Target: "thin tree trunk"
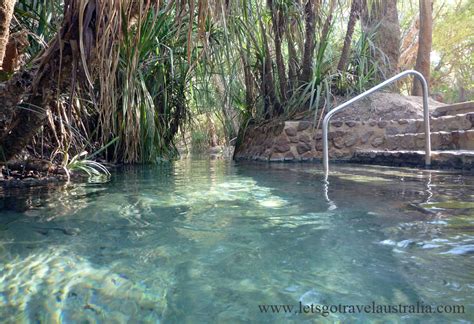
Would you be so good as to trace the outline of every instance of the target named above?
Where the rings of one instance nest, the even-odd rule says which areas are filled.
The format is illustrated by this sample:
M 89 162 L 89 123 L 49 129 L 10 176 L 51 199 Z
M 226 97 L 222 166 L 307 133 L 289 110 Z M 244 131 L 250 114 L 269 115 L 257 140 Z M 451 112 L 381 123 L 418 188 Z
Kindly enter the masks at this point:
M 430 78 L 430 56 L 432 44 L 432 30 L 433 26 L 432 13 L 432 0 L 419 0 L 420 12 L 420 23 L 419 42 L 417 58 L 416 62 L 415 69 L 423 75 L 429 86 Z M 417 81 L 413 81 L 412 95 L 419 96 L 423 95 L 421 83 Z
M 245 56 L 241 54 L 241 58 L 243 63 L 243 68 L 245 84 L 246 94 L 246 105 L 248 108 L 252 107 L 254 102 L 253 97 L 253 82 L 250 67 Z
M 329 9 L 327 17 L 321 33 L 321 40 L 325 40 L 328 38 L 332 22 L 333 18 L 334 11 L 336 6 L 336 0 L 330 0 L 329 7 Z
M 293 37 L 293 33 L 290 25 L 290 29 L 287 34 L 288 56 L 288 77 L 290 90 L 289 97 L 293 94 L 294 89 L 298 79 L 298 55 L 295 46 L 295 42 Z
M 419 17 L 416 17 L 412 23 L 401 44 L 400 53 L 399 66 L 398 64 L 399 70 L 404 70 L 413 68 L 416 62 L 416 57 L 418 49 L 418 40 L 417 38 L 419 34 Z
M 313 75 L 313 63 L 315 44 L 315 19 L 316 13 L 315 2 L 316 0 L 308 0 L 305 6 L 305 41 L 303 58 L 301 64 L 302 68 L 302 72 L 300 76 L 300 83 L 308 83 L 311 79 Z
M 466 88 L 465 90 L 464 86 L 460 86 L 459 89 L 458 103 L 459 102 L 465 102 L 467 100 L 466 97 Z
M 14 8 L 16 0 L 0 0 L 0 69 L 2 67 L 7 45 L 8 44 L 9 36 L 10 23 L 13 16 Z
M 274 116 L 277 116 L 282 113 L 282 108 L 276 96 L 275 91 L 275 86 L 274 82 L 272 66 L 272 62 L 270 54 L 270 50 L 268 42 L 268 38 L 264 27 L 262 21 L 260 21 L 260 25 L 262 33 L 263 42 L 265 53 L 263 60 L 263 65 L 262 78 L 263 86 L 265 97 L 264 99 L 266 103 L 265 105 L 266 109 L 265 115 L 268 119 Z
M 345 37 L 343 47 L 337 69 L 340 71 L 345 71 L 349 57 L 351 44 L 353 35 L 354 34 L 355 26 L 360 17 L 360 11 L 361 7 L 360 4 L 360 0 L 352 0 L 351 9 Z
M 284 18 L 281 10 L 275 8 L 272 0 L 268 0 L 272 16 L 272 23 L 275 36 L 274 38 L 275 48 L 276 62 L 279 80 L 281 101 L 286 103 L 287 97 L 287 81 L 284 61 L 282 51 L 282 38 L 284 31 Z

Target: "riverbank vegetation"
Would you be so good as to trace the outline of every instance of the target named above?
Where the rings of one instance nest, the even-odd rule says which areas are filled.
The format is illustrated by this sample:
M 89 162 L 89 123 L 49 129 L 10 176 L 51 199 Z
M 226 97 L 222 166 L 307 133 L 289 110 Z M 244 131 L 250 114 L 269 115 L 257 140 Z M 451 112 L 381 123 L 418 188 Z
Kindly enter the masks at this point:
M 93 160 L 116 163 L 146 163 L 172 159 L 178 156 L 177 143 L 189 137 L 199 145 L 225 145 L 237 137 L 239 130 L 250 122 L 263 122 L 309 115 L 317 128 L 325 113 L 344 98 L 356 94 L 401 70 L 416 68 L 430 81 L 431 92 L 439 101 L 454 102 L 474 99 L 472 72 L 474 67 L 473 2 L 466 0 L 447 1 L 369 0 L 338 1 L 334 0 L 235 0 L 134 1 L 130 0 L 0 0 L 1 23 L 0 30 L 0 103 L 0 145 L 2 162 L 30 158 L 45 160 L 64 166 L 81 165 L 97 166 L 84 162 Z M 417 83 L 404 82 L 391 90 L 406 94 L 420 95 Z

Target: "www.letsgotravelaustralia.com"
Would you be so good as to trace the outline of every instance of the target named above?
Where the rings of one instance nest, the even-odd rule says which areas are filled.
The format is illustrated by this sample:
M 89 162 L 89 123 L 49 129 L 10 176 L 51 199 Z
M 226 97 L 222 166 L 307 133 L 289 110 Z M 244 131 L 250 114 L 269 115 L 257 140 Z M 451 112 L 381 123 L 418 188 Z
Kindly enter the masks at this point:
M 464 305 L 434 305 L 426 304 L 419 300 L 416 304 L 402 304 L 394 305 L 378 304 L 374 302 L 370 304 L 360 305 L 345 305 L 341 304 L 335 305 L 305 304 L 300 301 L 299 304 L 289 304 L 285 305 L 279 304 L 272 304 L 258 305 L 259 309 L 261 313 L 271 313 L 275 314 L 279 313 L 286 314 L 319 314 L 326 317 L 333 313 L 346 314 L 355 314 L 359 313 L 374 314 L 452 314 L 465 314 Z

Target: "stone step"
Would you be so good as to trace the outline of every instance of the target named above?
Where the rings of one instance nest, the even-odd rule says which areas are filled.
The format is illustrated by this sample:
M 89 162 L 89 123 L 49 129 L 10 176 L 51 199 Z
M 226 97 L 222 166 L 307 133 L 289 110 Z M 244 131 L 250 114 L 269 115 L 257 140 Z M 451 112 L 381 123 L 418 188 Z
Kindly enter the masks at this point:
M 467 113 L 474 112 L 474 101 L 468 101 L 470 102 L 465 102 L 438 107 L 431 113 L 433 117 L 437 117 L 450 115 L 463 114 Z
M 449 115 L 430 119 L 430 128 L 432 132 L 446 131 L 465 130 L 474 129 L 474 112 L 470 112 L 465 114 Z M 424 119 L 403 119 L 396 121 L 389 121 L 385 129 L 386 135 L 393 135 L 411 133 L 420 133 L 424 132 Z
M 445 132 L 443 131 L 431 133 L 431 145 L 433 150 L 474 150 L 474 130 L 459 130 L 457 131 L 451 131 Z M 406 134 L 388 135 L 385 139 L 384 147 L 390 150 L 423 150 L 425 145 L 425 137 L 424 133 L 408 133 Z
M 423 167 L 425 164 L 425 151 L 414 151 L 400 150 L 394 151 L 372 150 L 361 150 L 359 151 L 355 151 L 352 157 L 349 161 L 353 163 L 386 165 L 391 166 L 406 166 Z M 474 150 L 453 150 L 449 151 L 432 151 L 431 162 L 431 167 L 436 168 L 453 168 L 474 171 Z

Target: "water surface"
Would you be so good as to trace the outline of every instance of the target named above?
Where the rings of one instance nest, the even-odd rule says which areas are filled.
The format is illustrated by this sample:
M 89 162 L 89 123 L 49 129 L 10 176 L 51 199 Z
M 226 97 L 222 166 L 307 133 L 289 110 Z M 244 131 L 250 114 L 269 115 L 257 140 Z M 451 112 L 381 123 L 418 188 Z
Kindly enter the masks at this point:
M 0 221 L 0 321 L 7 323 L 140 323 L 222 323 L 351 322 L 447 322 L 470 323 L 474 318 L 474 176 L 452 172 L 342 165 L 333 165 L 329 185 L 324 184 L 319 164 L 294 164 L 236 163 L 220 160 L 183 160 L 167 165 L 126 168 L 115 173 L 109 184 L 92 183 L 2 193 Z M 420 301 L 430 305 L 465 305 L 465 314 L 424 315 L 414 314 L 330 314 L 326 317 L 316 314 L 264 314 L 259 309 L 259 305 L 270 304 L 308 305 L 313 304 L 413 304 Z

